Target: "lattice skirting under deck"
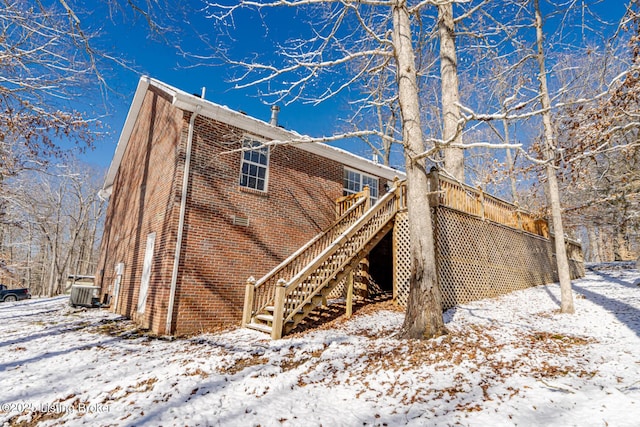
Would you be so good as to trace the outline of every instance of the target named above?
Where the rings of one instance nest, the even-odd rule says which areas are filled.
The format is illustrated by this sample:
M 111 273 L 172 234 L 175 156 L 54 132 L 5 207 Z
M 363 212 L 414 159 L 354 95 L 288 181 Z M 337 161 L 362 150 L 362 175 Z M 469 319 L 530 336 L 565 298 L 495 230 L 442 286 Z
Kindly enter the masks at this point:
M 443 295 L 443 305 L 445 309 L 461 304 L 480 299 L 493 297 L 513 291 L 551 282 L 558 281 L 552 240 L 507 227 L 444 207 L 435 208 L 436 215 L 435 222 L 436 230 L 435 234 L 438 277 Z M 400 305 L 406 305 L 409 291 L 410 263 L 410 245 L 407 212 L 399 212 L 396 217 L 393 233 L 394 275 L 394 298 Z M 572 278 L 576 278 L 584 275 L 581 249 L 571 244 L 568 249 Z

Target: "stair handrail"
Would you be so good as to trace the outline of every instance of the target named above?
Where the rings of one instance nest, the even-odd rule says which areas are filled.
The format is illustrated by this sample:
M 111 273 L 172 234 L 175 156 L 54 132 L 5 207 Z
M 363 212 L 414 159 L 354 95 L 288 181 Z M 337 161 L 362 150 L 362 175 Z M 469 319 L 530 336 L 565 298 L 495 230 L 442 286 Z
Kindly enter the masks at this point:
M 243 323 L 247 323 L 251 315 L 264 309 L 275 297 L 275 291 L 278 279 L 278 274 L 291 265 L 296 259 L 300 258 L 321 239 L 329 235 L 333 232 L 340 226 L 344 226 L 343 222 L 348 219 L 359 209 L 365 207 L 368 202 L 368 192 L 364 192 L 358 201 L 351 206 L 342 216 L 332 223 L 332 225 L 309 241 L 268 273 L 256 281 L 250 277 L 247 282 L 247 288 L 251 287 L 251 290 L 247 289 L 246 292 L 250 292 L 253 294 L 262 287 L 269 283 L 273 282 L 263 298 L 258 299 L 253 295 L 247 300 L 246 298 L 243 319 Z M 336 238 L 332 238 L 327 240 L 327 245 L 333 242 Z M 300 264 L 300 268 L 304 267 L 305 264 Z M 293 275 L 297 273 L 294 268 Z
M 343 219 L 347 217 L 360 206 L 366 202 L 364 196 L 353 205 L 337 220 L 325 231 L 320 233 L 296 251 L 280 264 L 256 282 L 256 287 L 260 287 L 270 278 L 275 275 L 314 244 L 322 237 L 334 229 Z
M 354 236 L 358 232 L 377 214 L 384 209 L 389 209 L 388 202 L 392 201 L 391 212 L 389 217 L 393 218 L 399 207 L 398 205 L 401 198 L 401 189 L 405 182 L 396 180 L 394 188 L 382 197 L 378 202 L 347 229 L 342 233 L 319 255 L 286 283 L 281 282 L 281 286 L 284 288 L 282 294 L 283 299 L 298 287 L 300 282 L 314 271 L 335 253 L 347 241 Z M 284 301 L 275 301 L 274 323 L 274 327 L 282 327 L 283 323 L 291 319 L 302 306 L 303 306 L 326 285 L 322 284 L 312 291 L 302 300 L 298 304 L 291 312 L 285 313 L 284 307 L 279 307 Z
M 315 258 L 287 282 L 286 288 L 287 292 L 296 286 L 300 280 L 308 275 L 320 265 L 347 240 L 354 235 L 366 223 L 377 213 L 381 210 L 389 200 L 396 197 L 395 191 L 386 194 L 370 209 L 335 239 Z

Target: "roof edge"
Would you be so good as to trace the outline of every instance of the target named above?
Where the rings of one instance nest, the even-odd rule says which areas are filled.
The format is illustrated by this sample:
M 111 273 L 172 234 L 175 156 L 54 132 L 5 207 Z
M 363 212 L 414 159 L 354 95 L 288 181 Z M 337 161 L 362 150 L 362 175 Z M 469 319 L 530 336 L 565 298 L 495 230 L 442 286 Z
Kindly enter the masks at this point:
M 311 142 L 312 138 L 297 133 L 271 124 L 188 93 L 155 79 L 143 75 L 140 79 L 116 147 L 115 152 L 100 193 L 104 197 L 110 196 L 115 178 L 132 133 L 148 88 L 152 86 L 166 93 L 172 100 L 172 105 L 185 111 L 193 112 L 200 108 L 199 114 L 206 117 L 234 126 L 243 130 L 272 140 L 281 142 L 294 141 L 292 145 L 303 150 L 338 162 L 352 168 L 391 180 L 397 176 L 401 178 L 405 176 L 404 172 L 374 162 L 342 149 L 318 142 Z
M 123 157 L 135 124 L 137 120 L 142 104 L 148 88 L 151 82 L 150 78 L 146 76 L 142 76 L 139 81 L 129 110 L 117 144 L 115 152 L 109 168 L 106 175 L 102 190 L 100 192 L 102 195 L 107 197 L 111 195 L 113 183 Z

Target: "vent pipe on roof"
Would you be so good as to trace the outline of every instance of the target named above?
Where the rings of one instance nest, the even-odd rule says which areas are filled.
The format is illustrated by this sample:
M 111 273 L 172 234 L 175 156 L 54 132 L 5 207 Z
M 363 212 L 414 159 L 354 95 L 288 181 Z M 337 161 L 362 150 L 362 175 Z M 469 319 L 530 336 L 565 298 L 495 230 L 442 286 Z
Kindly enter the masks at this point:
M 207 88 L 203 86 L 201 92 L 201 98 L 204 99 L 205 99 L 206 89 Z
M 271 108 L 271 115 L 270 124 L 277 127 L 278 125 L 278 116 L 280 109 L 280 107 L 276 105 L 273 105 Z

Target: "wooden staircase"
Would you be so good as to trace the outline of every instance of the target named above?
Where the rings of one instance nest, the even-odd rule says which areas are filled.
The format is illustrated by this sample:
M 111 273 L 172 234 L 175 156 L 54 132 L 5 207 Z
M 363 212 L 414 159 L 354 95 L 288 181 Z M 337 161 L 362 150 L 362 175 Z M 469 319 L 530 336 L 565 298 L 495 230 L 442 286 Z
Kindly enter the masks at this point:
M 396 180 L 393 189 L 383 196 L 374 206 L 370 207 L 368 191 L 356 198 L 332 226 L 311 240 L 268 274 L 257 281 L 252 277 L 247 280 L 242 326 L 269 333 L 273 339 L 278 339 L 296 327 L 316 307 L 321 304 L 335 287 L 346 279 L 348 275 L 356 269 L 359 263 L 379 242 L 392 229 L 396 212 L 403 207 L 406 192 L 404 183 Z

